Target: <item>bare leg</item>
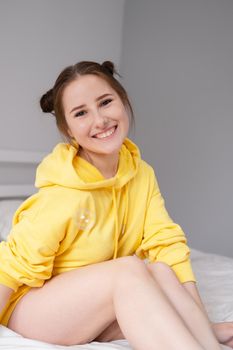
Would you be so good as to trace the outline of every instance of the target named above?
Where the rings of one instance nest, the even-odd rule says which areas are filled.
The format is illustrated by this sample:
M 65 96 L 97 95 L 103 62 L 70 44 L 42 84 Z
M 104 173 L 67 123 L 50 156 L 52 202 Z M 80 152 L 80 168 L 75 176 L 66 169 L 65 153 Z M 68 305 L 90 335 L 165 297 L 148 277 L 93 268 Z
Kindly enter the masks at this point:
M 209 320 L 186 290 L 179 281 L 176 276 L 173 270 L 167 265 L 163 263 L 155 263 L 153 264 L 148 264 L 147 266 L 150 271 L 155 279 L 158 283 L 177 311 L 184 321 L 190 331 L 193 335 L 206 350 L 220 350 L 220 346 L 211 328 Z
M 125 337 L 121 330 L 121 329 L 116 319 L 114 322 L 110 324 L 107 328 L 94 339 L 94 341 L 101 342 L 107 342 L 115 340 L 120 340 L 125 339 Z
M 116 289 L 114 301 L 116 317 L 124 335 L 129 341 L 135 350 L 144 349 L 142 350 L 160 349 L 179 350 L 204 349 L 193 336 L 191 338 L 189 332 L 184 323 L 159 286 L 149 273 L 142 276 L 136 274 L 134 281 L 127 284 L 124 280 L 119 280 L 119 288 Z M 136 342 L 130 341 L 138 330 L 141 333 Z M 125 303 L 122 303 L 122 298 L 125 298 Z M 127 322 L 132 323 L 129 328 Z M 125 316 L 129 314 L 129 319 Z M 137 289 L 137 293 L 133 292 Z M 145 264 L 143 263 L 145 269 Z
M 136 257 L 125 257 L 92 265 L 67 272 L 53 278 L 40 288 L 34 288 L 20 300 L 13 313 L 7 326 L 26 337 L 63 345 L 82 344 L 92 341 L 111 324 L 117 319 L 121 329 L 126 338 L 135 350 L 167 349 L 172 350 L 204 350 L 188 329 L 180 316 L 173 307 L 142 261 Z

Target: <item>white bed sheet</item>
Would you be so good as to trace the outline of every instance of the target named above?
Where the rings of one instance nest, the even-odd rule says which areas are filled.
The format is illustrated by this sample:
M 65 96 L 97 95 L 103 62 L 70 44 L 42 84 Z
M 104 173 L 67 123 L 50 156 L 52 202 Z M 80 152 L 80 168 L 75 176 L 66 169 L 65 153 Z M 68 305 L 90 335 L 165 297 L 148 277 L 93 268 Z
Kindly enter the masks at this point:
M 214 254 L 209 254 L 193 249 L 191 256 L 194 271 L 198 281 L 198 288 L 210 318 L 212 322 L 233 321 L 233 259 Z M 40 350 L 54 350 L 58 349 L 63 350 L 82 350 L 130 350 L 127 340 L 122 340 L 106 343 L 93 342 L 89 344 L 72 346 L 57 346 L 24 338 L 7 328 L 0 325 L 0 350 L 20 350 L 18 349 L 30 350 L 35 349 Z M 226 350 L 231 348 L 222 345 L 222 349 Z M 155 347 L 155 350 L 162 350 Z

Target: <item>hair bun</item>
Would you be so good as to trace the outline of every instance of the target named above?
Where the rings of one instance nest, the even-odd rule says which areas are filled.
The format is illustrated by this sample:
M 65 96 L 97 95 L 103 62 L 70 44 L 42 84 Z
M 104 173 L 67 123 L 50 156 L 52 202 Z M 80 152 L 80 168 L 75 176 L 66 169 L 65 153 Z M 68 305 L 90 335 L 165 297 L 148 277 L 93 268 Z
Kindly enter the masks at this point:
M 53 90 L 54 89 L 51 89 L 45 93 L 41 98 L 40 100 L 40 104 L 41 108 L 44 113 L 52 113 L 54 110 Z
M 114 75 L 115 71 L 115 70 L 113 62 L 109 61 L 105 61 L 102 63 L 102 67 L 106 69 L 111 75 Z

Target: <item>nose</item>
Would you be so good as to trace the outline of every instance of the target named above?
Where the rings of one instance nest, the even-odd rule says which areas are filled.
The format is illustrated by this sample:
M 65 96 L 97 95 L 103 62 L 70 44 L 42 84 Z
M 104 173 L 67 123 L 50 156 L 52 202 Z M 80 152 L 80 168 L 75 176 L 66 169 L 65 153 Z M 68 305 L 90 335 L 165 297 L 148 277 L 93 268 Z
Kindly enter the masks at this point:
M 93 113 L 93 124 L 95 128 L 100 129 L 105 129 L 107 127 L 108 123 L 108 119 L 104 112 L 96 108 L 95 112 L 94 110 Z

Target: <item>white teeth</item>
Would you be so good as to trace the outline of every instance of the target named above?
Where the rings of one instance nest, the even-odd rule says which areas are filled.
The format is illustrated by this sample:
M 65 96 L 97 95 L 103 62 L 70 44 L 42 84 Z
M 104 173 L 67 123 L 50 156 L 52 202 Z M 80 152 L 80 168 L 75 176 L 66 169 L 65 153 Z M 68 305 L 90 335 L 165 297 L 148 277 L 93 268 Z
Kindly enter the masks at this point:
M 109 136 L 114 133 L 115 129 L 115 127 L 114 127 L 109 130 L 107 132 L 95 135 L 96 138 L 104 138 L 108 136 Z

